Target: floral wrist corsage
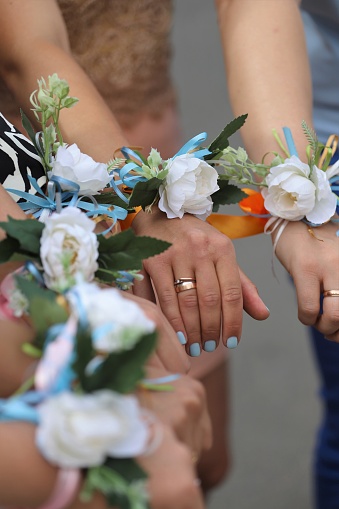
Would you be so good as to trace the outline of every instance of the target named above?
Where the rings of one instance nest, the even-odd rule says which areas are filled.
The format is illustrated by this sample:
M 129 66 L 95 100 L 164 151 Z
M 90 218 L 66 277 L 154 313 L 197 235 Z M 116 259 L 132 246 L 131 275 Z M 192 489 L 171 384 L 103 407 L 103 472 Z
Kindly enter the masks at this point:
M 263 202 L 263 212 L 260 217 L 265 217 L 269 220 L 266 224 L 266 232 L 271 233 L 279 226 L 279 231 L 275 240 L 275 247 L 283 230 L 290 221 L 304 221 L 312 233 L 312 228 L 327 223 L 328 221 L 337 222 L 336 214 L 339 210 L 338 192 L 339 188 L 339 160 L 330 165 L 337 148 L 338 136 L 332 135 L 326 145 L 319 142 L 315 133 L 303 122 L 302 127 L 308 142 L 306 151 L 307 163 L 301 161 L 298 156 L 290 129 L 283 128 L 287 146 L 286 148 L 274 130 L 274 135 L 286 158 L 281 157 L 277 152 L 270 165 L 265 164 L 263 159 L 261 164 L 253 163 L 242 148 L 236 150 L 231 147 L 225 149 L 218 163 L 223 166 L 225 174 L 233 181 L 242 185 L 261 186 L 261 194 Z
M 129 207 L 136 207 L 141 206 L 146 212 L 151 212 L 153 206 L 157 206 L 170 218 L 182 218 L 185 213 L 192 214 L 204 221 L 213 211 L 217 211 L 220 205 L 237 203 L 246 195 L 236 186 L 230 184 L 228 175 L 220 175 L 216 169 L 219 157 L 223 154 L 223 150 L 229 145 L 229 137 L 237 131 L 244 123 L 247 116 L 243 115 L 230 122 L 208 148 L 201 145 L 206 139 L 206 133 L 195 136 L 180 149 L 172 158 L 164 160 L 156 149 L 152 149 L 146 160 L 140 153 L 126 147 L 122 147 L 122 152 L 126 158 L 126 164 L 116 171 L 121 180 L 115 181 L 114 186 L 122 184 L 132 190 L 129 202 Z

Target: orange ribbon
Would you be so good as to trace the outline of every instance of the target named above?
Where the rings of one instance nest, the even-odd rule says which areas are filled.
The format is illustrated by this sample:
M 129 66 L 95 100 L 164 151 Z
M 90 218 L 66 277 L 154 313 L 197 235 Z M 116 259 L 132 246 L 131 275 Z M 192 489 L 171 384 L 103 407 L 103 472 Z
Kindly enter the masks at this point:
M 263 233 L 265 225 L 268 219 L 249 215 L 238 216 L 221 214 L 212 214 L 207 218 L 207 222 L 226 235 L 231 239 L 242 238 Z M 242 190 L 249 196 L 239 202 L 239 206 L 245 213 L 249 214 L 264 215 L 268 213 L 264 206 L 264 200 L 260 192 L 247 188 Z
M 206 221 L 231 239 L 241 238 L 258 234 L 263 233 L 268 218 L 261 218 L 250 215 L 237 216 L 222 214 L 211 214 Z M 264 201 L 261 193 L 251 189 L 241 189 L 249 196 L 239 202 L 239 206 L 245 213 L 250 214 L 264 215 L 268 213 L 264 206 Z M 130 227 L 136 215 L 141 210 L 140 206 L 135 213 L 128 214 L 127 219 L 120 221 L 121 229 L 124 230 Z

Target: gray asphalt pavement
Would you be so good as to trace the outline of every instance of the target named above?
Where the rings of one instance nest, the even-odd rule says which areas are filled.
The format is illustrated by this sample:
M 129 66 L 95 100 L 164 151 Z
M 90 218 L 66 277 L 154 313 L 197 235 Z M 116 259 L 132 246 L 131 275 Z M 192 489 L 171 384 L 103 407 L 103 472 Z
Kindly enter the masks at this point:
M 270 239 L 264 235 L 236 241 L 236 248 L 240 265 L 255 283 L 271 312 L 270 318 L 265 322 L 256 322 L 246 316 L 241 345 L 235 350 L 230 352 L 232 371 L 232 433 L 234 462 L 231 477 L 209 498 L 208 509 L 310 509 L 312 505 L 312 487 L 311 474 L 313 445 L 320 416 L 320 409 L 317 394 L 317 377 L 305 328 L 297 320 L 296 301 L 293 288 L 279 262 L 275 260 L 277 279 L 273 277 L 271 268 L 272 254 Z M 227 100 L 226 83 L 213 0 L 177 0 L 173 33 L 174 58 L 173 65 L 173 74 L 178 89 L 184 130 L 186 139 L 206 130 L 211 141 L 232 117 Z M 240 141 L 235 138 L 232 143 L 236 145 Z

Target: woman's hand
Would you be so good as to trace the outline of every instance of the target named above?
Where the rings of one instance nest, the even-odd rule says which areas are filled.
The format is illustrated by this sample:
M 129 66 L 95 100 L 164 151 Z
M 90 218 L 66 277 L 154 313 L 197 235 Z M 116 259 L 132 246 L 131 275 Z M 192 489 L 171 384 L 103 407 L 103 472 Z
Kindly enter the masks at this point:
M 205 506 L 194 467 L 194 463 L 189 449 L 179 442 L 175 437 L 172 431 L 167 426 L 163 426 L 163 431 L 164 435 L 161 443 L 157 450 L 149 456 L 143 456 L 138 458 L 138 462 L 149 476 L 148 484 L 150 497 L 150 504 L 152 509 L 204 509 Z
M 216 349 L 221 333 L 223 342 L 228 347 L 235 347 L 240 340 L 242 325 L 242 307 L 254 318 L 261 320 L 267 318 L 269 313 L 250 280 L 239 271 L 232 242 L 210 225 L 188 214 L 181 219 L 168 220 L 163 213 L 156 209 L 150 214 L 140 212 L 134 220 L 132 226 L 138 235 L 147 235 L 163 239 L 172 243 L 172 247 L 160 255 L 144 261 L 144 268 L 151 278 L 162 310 L 176 332 L 180 332 L 187 341 L 186 351 L 193 356 L 200 355 L 201 347 L 208 351 Z M 196 278 L 197 288 L 175 293 L 174 281 L 181 278 Z M 143 295 L 142 285 L 138 284 L 134 288 Z
M 210 419 L 207 408 L 206 394 L 203 385 L 198 381 L 188 376 L 182 376 L 176 380 L 167 383 L 174 389 L 169 391 L 155 391 L 142 389 L 139 393 L 139 398 L 143 406 L 149 408 L 159 419 L 173 430 L 177 438 L 188 447 L 197 461 L 202 451 L 210 448 L 212 444 L 212 432 Z M 153 367 L 149 367 L 147 376 L 151 379 L 161 378 L 169 374 L 166 370 Z
M 293 278 L 297 294 L 299 320 L 306 325 L 313 326 L 331 340 L 339 343 L 339 297 L 324 297 L 323 302 L 323 311 L 320 315 L 322 293 L 326 290 L 339 290 L 339 237 L 335 236 L 339 224 L 331 223 L 312 229 L 313 235 L 308 230 L 308 226 L 301 222 L 290 222 L 284 231 L 277 245 L 276 253 L 279 260 Z
M 183 374 L 188 372 L 190 368 L 190 363 L 187 357 L 181 347 L 176 334 L 166 318 L 157 305 L 145 299 L 127 292 L 122 295 L 126 298 L 133 300 L 142 308 L 144 312 L 156 325 L 158 336 L 156 351 L 154 355 L 148 360 L 147 365 L 164 369 L 171 373 L 179 373 Z

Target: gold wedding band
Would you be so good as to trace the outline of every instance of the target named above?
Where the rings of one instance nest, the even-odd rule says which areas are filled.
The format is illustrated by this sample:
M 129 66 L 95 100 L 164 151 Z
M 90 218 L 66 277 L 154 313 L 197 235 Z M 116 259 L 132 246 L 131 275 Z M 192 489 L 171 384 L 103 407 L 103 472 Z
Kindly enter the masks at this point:
M 176 293 L 178 293 L 192 289 L 196 289 L 197 287 L 197 285 L 195 281 L 193 280 L 191 281 L 186 281 L 176 284 L 175 285 L 175 289 Z
M 194 282 L 195 284 L 196 280 L 195 278 L 180 278 L 174 281 L 174 286 L 179 285 L 185 282 Z
M 327 297 L 339 297 L 339 290 L 335 289 L 336 290 L 326 290 L 323 292 L 323 296 L 324 298 Z

